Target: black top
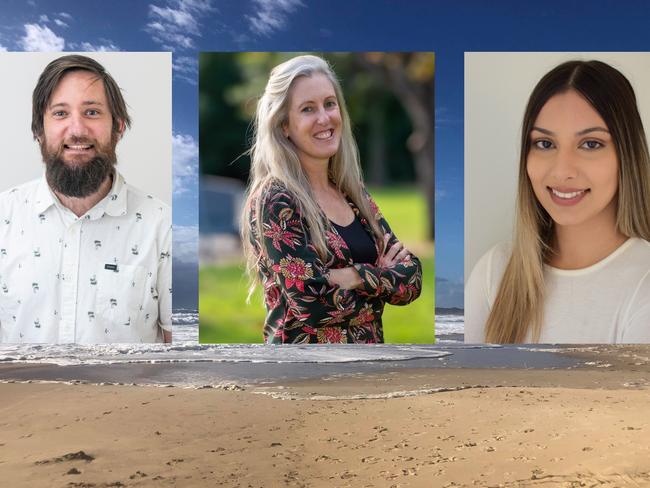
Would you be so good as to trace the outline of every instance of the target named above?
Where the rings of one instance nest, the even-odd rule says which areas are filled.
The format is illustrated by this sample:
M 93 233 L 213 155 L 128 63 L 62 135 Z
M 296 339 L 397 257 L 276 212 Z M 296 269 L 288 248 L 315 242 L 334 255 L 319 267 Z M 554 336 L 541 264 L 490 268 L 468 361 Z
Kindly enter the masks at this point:
M 333 222 L 331 222 L 341 237 L 345 242 L 350 250 L 354 263 L 359 263 L 374 264 L 377 259 L 377 252 L 373 238 L 368 233 L 360 222 L 359 218 L 355 216 L 353 222 L 347 226 L 341 226 Z

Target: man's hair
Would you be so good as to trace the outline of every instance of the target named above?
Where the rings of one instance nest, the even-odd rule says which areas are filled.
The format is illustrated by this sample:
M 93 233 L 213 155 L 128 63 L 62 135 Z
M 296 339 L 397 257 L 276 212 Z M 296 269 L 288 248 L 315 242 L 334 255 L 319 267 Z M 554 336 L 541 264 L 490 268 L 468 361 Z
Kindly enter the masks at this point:
M 87 71 L 96 75 L 98 80 L 103 82 L 108 105 L 112 115 L 114 132 L 120 132 L 122 122 L 126 127 L 130 127 L 131 120 L 128 114 L 126 104 L 122 96 L 120 88 L 115 81 L 102 65 L 93 59 L 82 55 L 68 55 L 56 59 L 49 63 L 41 74 L 33 92 L 32 103 L 32 121 L 31 128 L 35 139 L 42 136 L 44 128 L 43 121 L 46 109 L 53 92 L 63 77 L 67 74 L 74 71 Z

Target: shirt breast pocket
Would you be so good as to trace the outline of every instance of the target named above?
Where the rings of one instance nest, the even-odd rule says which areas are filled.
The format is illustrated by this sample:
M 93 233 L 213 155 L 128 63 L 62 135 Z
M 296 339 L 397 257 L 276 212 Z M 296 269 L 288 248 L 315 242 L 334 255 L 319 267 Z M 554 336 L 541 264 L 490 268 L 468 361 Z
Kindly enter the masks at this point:
M 139 322 L 143 306 L 146 283 L 146 271 L 144 267 L 135 265 L 119 265 L 117 270 L 102 269 L 97 276 L 97 299 L 95 312 L 105 325 L 110 326 L 123 327 L 136 326 Z

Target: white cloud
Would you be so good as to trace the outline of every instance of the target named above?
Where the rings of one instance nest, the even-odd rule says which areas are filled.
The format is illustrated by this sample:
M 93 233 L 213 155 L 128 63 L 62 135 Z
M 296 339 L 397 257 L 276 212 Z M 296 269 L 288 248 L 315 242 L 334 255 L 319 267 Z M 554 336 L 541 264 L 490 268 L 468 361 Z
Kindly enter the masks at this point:
M 250 29 L 256 34 L 268 36 L 275 31 L 283 29 L 286 25 L 288 15 L 292 13 L 299 7 L 305 6 L 301 0 L 253 0 L 254 7 L 258 11 L 253 15 L 246 15 L 247 20 L 250 22 Z
M 174 76 L 184 80 L 193 85 L 197 85 L 198 61 L 196 57 L 192 56 L 174 56 L 173 61 L 173 66 Z
M 196 33 L 197 29 L 197 22 L 189 12 L 171 8 L 169 7 L 162 8 L 155 5 L 150 5 L 151 17 L 159 17 L 162 21 L 173 24 L 183 29 L 192 33 Z
M 197 181 L 199 152 L 198 143 L 192 136 L 183 134 L 174 134 L 172 140 L 173 176 L 174 174 L 173 187 L 174 194 L 180 194 L 195 188 Z
M 195 175 L 198 164 L 198 157 L 199 151 L 198 144 L 192 136 L 181 134 L 174 134 L 172 142 L 174 174 L 178 176 L 186 176 Z
M 174 225 L 172 230 L 173 242 L 173 247 L 172 251 L 174 260 L 177 260 L 187 262 L 196 262 L 197 251 L 198 247 L 198 237 L 199 233 L 197 225 L 189 226 Z
M 61 12 L 57 15 L 68 20 L 72 20 L 73 18 L 69 13 L 63 12 Z
M 151 35 L 153 40 L 161 45 L 165 50 L 173 51 L 177 48 L 185 49 L 189 49 L 194 46 L 192 38 L 182 34 L 173 32 L 168 29 L 168 25 L 161 24 L 160 22 L 152 22 L 147 25 L 145 30 Z
M 47 15 L 43 14 L 39 16 L 39 22 L 41 22 L 45 23 L 49 22 L 49 19 Z
M 120 51 L 121 49 L 115 44 L 111 40 L 103 39 L 99 39 L 100 44 L 94 44 L 87 42 L 76 43 L 72 43 L 69 45 L 70 49 L 81 51 L 90 52 L 107 52 Z
M 193 37 L 199 37 L 201 32 L 199 20 L 206 14 L 215 10 L 212 4 L 212 0 L 168 0 L 166 7 L 153 4 L 149 4 L 149 15 L 150 21 L 145 27 L 145 31 L 151 35 L 152 39 L 164 48 L 169 50 L 184 49 L 190 49 L 194 47 Z
M 190 56 L 181 56 L 177 57 L 174 57 L 173 64 L 173 69 L 185 73 L 196 73 L 198 68 L 198 62 L 196 57 Z
M 41 51 L 45 52 L 52 51 L 62 51 L 65 46 L 65 42 L 64 38 L 58 36 L 51 30 L 48 27 L 35 24 L 24 24 L 25 34 L 20 40 L 21 47 L 26 51 Z
M 7 50 L 7 48 L 1 45 L 0 46 L 0 52 L 6 52 Z
M 69 25 L 65 22 L 57 18 L 53 20 L 54 21 L 56 25 L 63 28 L 67 28 L 68 26 Z

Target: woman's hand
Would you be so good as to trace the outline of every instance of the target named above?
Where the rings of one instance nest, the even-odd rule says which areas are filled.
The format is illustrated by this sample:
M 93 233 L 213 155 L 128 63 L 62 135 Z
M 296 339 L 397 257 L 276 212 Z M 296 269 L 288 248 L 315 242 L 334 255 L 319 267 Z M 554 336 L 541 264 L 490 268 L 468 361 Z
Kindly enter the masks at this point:
M 385 251 L 383 255 L 379 258 L 378 263 L 379 267 L 390 268 L 395 266 L 405 260 L 410 259 L 410 252 L 403 246 L 401 242 L 396 240 L 390 248 L 387 247 L 391 237 L 391 234 L 385 234 L 384 239 L 384 247 Z
M 347 268 L 333 269 L 329 269 L 328 280 L 332 285 L 338 285 L 340 288 L 349 290 L 357 288 L 363 283 L 357 271 L 354 267 L 345 267 Z

